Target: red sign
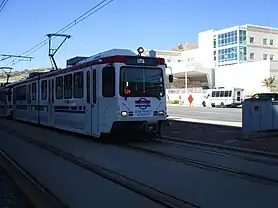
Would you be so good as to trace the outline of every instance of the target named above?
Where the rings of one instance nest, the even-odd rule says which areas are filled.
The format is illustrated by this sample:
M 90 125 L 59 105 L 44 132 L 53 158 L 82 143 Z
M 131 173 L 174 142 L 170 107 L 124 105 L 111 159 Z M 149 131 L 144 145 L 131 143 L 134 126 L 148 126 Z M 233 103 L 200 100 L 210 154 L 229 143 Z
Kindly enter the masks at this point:
M 188 98 L 189 103 L 191 104 L 193 101 L 193 97 L 190 93 L 190 96 Z

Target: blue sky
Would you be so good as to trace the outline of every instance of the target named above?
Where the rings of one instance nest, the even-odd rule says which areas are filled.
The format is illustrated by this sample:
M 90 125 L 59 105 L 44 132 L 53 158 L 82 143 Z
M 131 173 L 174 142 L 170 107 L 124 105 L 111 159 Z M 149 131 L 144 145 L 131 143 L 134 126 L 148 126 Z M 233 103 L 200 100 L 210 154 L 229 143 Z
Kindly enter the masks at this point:
M 66 59 L 79 55 L 84 56 L 89 56 L 107 49 L 116 48 L 129 48 L 133 50 L 140 46 L 150 49 L 167 49 L 184 41 L 197 43 L 197 36 L 198 32 L 214 28 L 219 29 L 236 25 L 247 24 L 245 23 L 269 26 L 278 28 L 277 11 L 278 5 L 278 1 L 274 0 L 254 1 L 232 0 L 234 1 L 206 0 L 197 0 L 193 1 L 187 0 L 114 0 L 112 3 L 72 28 L 67 33 L 73 36 L 68 40 L 58 52 L 55 57 L 59 67 L 65 67 Z M 78 17 L 92 7 L 102 0 L 50 0 L 46 1 L 30 0 L 9 0 L 6 6 L 0 14 L 0 54 L 20 54 L 29 49 L 44 39 L 47 33 L 54 33 Z M 17 63 L 14 67 L 16 69 L 47 67 L 51 66 L 48 56 L 48 45 L 46 45 L 36 52 L 30 55 L 35 58 L 31 62 L 27 61 Z M 0 62 L 0 66 L 4 66 L 11 61 Z

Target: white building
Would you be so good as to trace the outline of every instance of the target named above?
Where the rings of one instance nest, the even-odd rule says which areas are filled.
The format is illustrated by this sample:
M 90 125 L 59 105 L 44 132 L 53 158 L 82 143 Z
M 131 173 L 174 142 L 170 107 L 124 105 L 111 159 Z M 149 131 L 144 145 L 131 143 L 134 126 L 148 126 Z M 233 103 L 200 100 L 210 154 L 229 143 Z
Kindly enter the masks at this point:
M 260 26 L 250 25 L 246 24 L 248 25 L 236 26 L 216 31 L 212 31 L 213 37 L 213 47 L 214 61 L 216 67 L 229 65 L 235 64 L 244 63 L 248 61 L 273 60 L 278 56 L 278 29 Z
M 245 95 L 252 95 L 259 92 L 266 92 L 268 91 L 267 87 L 263 86 L 262 80 L 274 76 L 278 78 L 278 61 L 263 60 L 259 61 L 248 62 L 240 64 L 221 67 L 216 68 L 215 73 L 215 77 L 217 86 L 232 87 L 236 87 L 245 88 Z
M 248 25 L 237 26 L 213 32 L 214 40 L 213 49 L 215 68 L 215 82 L 216 86 L 239 87 L 245 88 L 247 94 L 252 94 L 258 92 L 263 92 L 268 89 L 262 85 L 263 79 L 274 76 L 278 78 L 278 69 L 277 65 L 278 51 L 278 29 L 246 24 Z M 278 80 L 277 79 L 274 84 L 278 88 Z
M 228 87 L 241 87 L 245 88 L 247 94 L 266 91 L 266 88 L 262 86 L 263 79 L 273 76 L 277 77 L 274 85 L 278 87 L 278 29 L 268 27 L 245 24 L 247 25 L 235 26 L 219 30 L 210 30 L 198 33 L 198 47 L 185 47 L 189 44 L 181 44 L 170 51 L 155 51 L 156 56 L 165 58 L 167 64 L 169 68 L 167 73 L 173 73 L 175 78 L 174 84 L 167 86 L 170 88 L 180 88 L 174 90 L 187 94 L 188 90 L 193 91 L 192 89 L 200 88 L 206 86 L 211 87 L 215 86 Z M 146 51 L 147 55 L 150 52 Z

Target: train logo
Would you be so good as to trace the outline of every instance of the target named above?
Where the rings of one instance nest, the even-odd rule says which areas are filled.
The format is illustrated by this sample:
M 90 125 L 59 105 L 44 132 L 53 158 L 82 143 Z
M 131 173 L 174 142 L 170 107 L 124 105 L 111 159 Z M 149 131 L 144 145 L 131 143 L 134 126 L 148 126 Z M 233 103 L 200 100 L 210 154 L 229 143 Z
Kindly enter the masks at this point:
M 138 107 L 142 110 L 144 110 L 151 106 L 151 104 L 150 106 L 151 101 L 144 98 L 140 98 L 140 99 L 135 101 L 135 107 Z

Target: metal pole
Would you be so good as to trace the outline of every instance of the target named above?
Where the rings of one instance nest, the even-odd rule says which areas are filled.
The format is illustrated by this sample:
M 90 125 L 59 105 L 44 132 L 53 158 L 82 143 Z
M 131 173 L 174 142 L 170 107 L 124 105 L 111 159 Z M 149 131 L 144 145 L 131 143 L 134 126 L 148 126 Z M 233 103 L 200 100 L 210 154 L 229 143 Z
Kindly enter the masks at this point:
M 187 94 L 188 87 L 187 76 L 187 71 L 185 71 L 185 93 Z

